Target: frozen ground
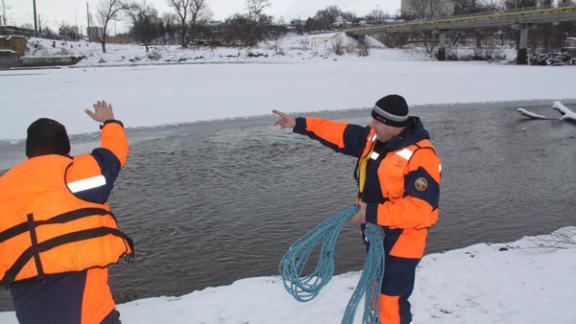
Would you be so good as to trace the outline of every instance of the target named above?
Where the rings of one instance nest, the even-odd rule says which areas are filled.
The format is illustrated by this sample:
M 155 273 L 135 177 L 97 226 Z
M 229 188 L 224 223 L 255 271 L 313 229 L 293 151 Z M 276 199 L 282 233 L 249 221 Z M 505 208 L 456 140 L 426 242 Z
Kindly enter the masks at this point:
M 566 227 L 547 235 L 527 237 L 511 243 L 489 244 L 478 244 L 466 248 L 425 256 L 418 269 L 416 289 L 411 299 L 415 315 L 414 324 L 485 324 L 490 323 L 507 324 L 576 323 L 576 310 L 574 306 L 574 291 L 576 280 L 576 227 Z M 314 301 L 304 304 L 296 302 L 284 290 L 279 277 L 263 277 L 240 280 L 229 286 L 209 288 L 179 297 L 161 297 L 138 300 L 118 306 L 125 324 L 153 324 L 228 323 L 232 324 L 249 323 L 253 324 L 284 323 L 288 324 L 339 323 L 348 299 L 360 276 L 359 271 L 336 276 Z M 13 312 L 0 313 L 0 324 L 17 324 Z M 360 323 L 362 308 L 358 310 L 356 323 Z
M 290 112 L 305 112 L 369 107 L 382 96 L 393 93 L 404 95 L 410 105 L 464 103 L 540 99 L 559 100 L 573 98 L 576 81 L 576 66 L 552 67 L 504 65 L 481 62 L 449 62 L 400 60 L 388 61 L 374 54 L 368 57 L 348 56 L 334 60 L 309 61 L 297 63 L 206 64 L 127 66 L 99 68 L 92 67 L 36 70 L 0 71 L 0 113 L 2 117 L 0 140 L 25 138 L 25 129 L 35 118 L 46 117 L 58 120 L 66 125 L 71 134 L 94 132 L 93 122 L 82 111 L 96 100 L 105 99 L 113 103 L 117 116 L 129 127 L 147 126 L 269 114 L 272 108 L 276 108 Z
M 368 108 L 382 95 L 396 93 L 404 95 L 410 104 L 464 103 L 538 99 L 560 100 L 574 97 L 576 67 L 539 67 L 506 65 L 481 62 L 434 62 L 420 54 L 380 48 L 371 49 L 369 57 L 360 57 L 352 53 L 344 56 L 324 55 L 297 54 L 299 50 L 281 55 L 235 60 L 231 57 L 222 60 L 217 52 L 213 64 L 127 66 L 133 50 L 143 54 L 143 49 L 132 46 L 115 48 L 111 46 L 111 54 L 101 59 L 95 53 L 78 68 L 19 71 L 0 71 L 0 113 L 2 117 L 0 140 L 23 139 L 28 124 L 39 117 L 54 118 L 64 123 L 72 134 L 91 132 L 98 128 L 82 112 L 94 100 L 105 99 L 113 102 L 117 116 L 130 127 L 148 126 L 204 120 L 268 114 L 273 107 L 292 112 Z M 576 228 L 568 227 L 546 236 L 530 237 L 509 244 L 481 244 L 440 254 L 428 254 L 419 266 L 416 290 L 412 297 L 417 324 L 554 323 L 576 324 L 576 311 L 573 306 L 576 278 Z M 337 277 L 316 300 L 308 304 L 298 304 L 285 293 L 277 277 L 243 279 L 225 287 L 209 288 L 180 297 L 161 297 L 135 301 L 119 306 L 125 323 L 337 323 L 360 273 L 347 273 Z M 174 48 L 161 55 L 165 59 L 179 60 L 180 49 Z M 16 323 L 13 313 L 0 313 L 0 323 Z M 98 68 L 86 65 L 117 65 L 121 66 Z

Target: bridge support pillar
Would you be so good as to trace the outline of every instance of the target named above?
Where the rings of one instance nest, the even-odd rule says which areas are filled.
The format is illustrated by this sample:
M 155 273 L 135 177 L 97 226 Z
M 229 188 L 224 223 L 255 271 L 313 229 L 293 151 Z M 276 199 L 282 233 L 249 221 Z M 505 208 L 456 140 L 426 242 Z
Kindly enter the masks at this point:
M 528 63 L 528 52 L 527 54 L 528 46 L 528 37 L 529 25 L 522 25 L 520 28 L 520 37 L 519 42 L 517 48 L 517 55 L 516 64 L 523 65 L 529 64 Z
M 440 31 L 439 34 L 439 38 L 437 55 L 436 56 L 439 61 L 445 61 L 446 59 L 446 32 L 444 31 Z

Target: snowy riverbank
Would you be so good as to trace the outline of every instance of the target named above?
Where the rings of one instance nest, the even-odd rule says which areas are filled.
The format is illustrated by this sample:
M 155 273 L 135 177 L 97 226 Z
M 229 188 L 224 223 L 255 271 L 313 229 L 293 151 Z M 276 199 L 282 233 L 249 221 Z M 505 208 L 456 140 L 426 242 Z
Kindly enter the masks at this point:
M 289 112 L 305 112 L 359 108 L 368 108 L 383 95 L 397 93 L 405 96 L 410 105 L 452 103 L 465 103 L 541 99 L 562 100 L 574 97 L 573 85 L 576 81 L 576 66 L 558 67 L 538 67 L 491 64 L 483 62 L 387 61 L 372 57 L 356 58 L 344 61 L 331 61 L 279 64 L 212 64 L 122 67 L 21 71 L 0 71 L 0 113 L 3 117 L 0 139 L 22 139 L 29 124 L 40 116 L 55 119 L 66 125 L 69 133 L 75 134 L 95 131 L 93 123 L 82 111 L 97 100 L 105 99 L 113 103 L 117 117 L 128 127 L 155 126 L 167 124 L 271 114 L 271 109 L 276 108 Z
M 24 138 L 27 126 L 38 117 L 54 118 L 65 124 L 72 134 L 98 131 L 96 126 L 82 111 L 97 99 L 106 99 L 114 104 L 116 116 L 129 127 L 149 126 L 269 114 L 273 107 L 289 112 L 306 112 L 370 107 L 379 97 L 393 92 L 406 96 L 410 105 L 541 99 L 557 100 L 574 98 L 576 67 L 549 67 L 519 66 L 478 62 L 430 62 L 426 57 L 384 48 L 373 49 L 369 58 L 355 55 L 301 58 L 295 49 L 293 58 L 285 53 L 278 60 L 271 56 L 255 58 L 251 64 L 204 64 L 129 66 L 132 50 L 142 52 L 142 48 L 121 47 L 117 52 L 113 46 L 102 64 L 96 53 L 82 68 L 67 68 L 55 70 L 0 71 L 0 113 L 3 119 L 0 131 L 0 141 Z M 576 227 L 568 227 L 548 235 L 524 238 L 513 243 L 479 244 L 465 248 L 426 256 L 419 267 L 416 289 L 412 297 L 416 324 L 505 324 L 576 323 L 576 310 L 573 306 L 576 275 Z M 161 297 L 137 300 L 119 306 L 124 323 L 142 324 L 149 323 L 339 323 L 346 303 L 359 277 L 358 271 L 337 276 L 315 301 L 300 305 L 284 292 L 278 277 L 263 277 L 240 280 L 229 286 L 209 288 L 179 297 Z M 0 313 L 0 324 L 17 323 L 13 313 Z M 455 116 L 450 122 L 474 125 L 474 121 Z M 175 49 L 161 55 L 165 60 L 181 50 Z M 88 65 L 116 65 L 124 66 L 93 68 Z M 246 62 L 219 61 L 215 63 L 242 63 Z M 567 219 L 573 216 L 566 211 Z
M 414 322 L 420 324 L 481 324 L 492 323 L 505 324 L 576 323 L 576 310 L 574 306 L 574 291 L 576 280 L 576 227 L 565 227 L 547 235 L 525 237 L 515 242 L 492 244 L 478 244 L 465 248 L 425 256 L 418 269 L 416 289 L 411 299 L 415 315 Z M 348 299 L 359 278 L 359 271 L 337 275 L 315 300 L 306 304 L 297 303 L 284 290 L 278 276 L 242 279 L 229 286 L 209 288 L 179 297 L 161 297 L 138 300 L 117 306 L 125 324 L 140 324 L 243 323 L 259 324 L 274 323 L 298 324 L 315 323 L 339 323 Z M 13 312 L 0 313 L 0 324 L 17 324 Z M 357 311 L 358 321 L 362 310 Z

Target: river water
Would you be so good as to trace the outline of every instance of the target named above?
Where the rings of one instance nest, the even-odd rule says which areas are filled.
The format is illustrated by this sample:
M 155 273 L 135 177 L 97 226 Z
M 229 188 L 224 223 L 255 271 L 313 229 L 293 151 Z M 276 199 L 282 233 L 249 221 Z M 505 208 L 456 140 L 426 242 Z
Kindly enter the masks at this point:
M 354 159 L 338 154 L 305 137 L 273 127 L 273 116 L 262 117 L 204 122 L 148 128 L 129 129 L 131 151 L 127 166 L 120 176 L 109 202 L 121 226 L 136 242 L 137 256 L 135 263 L 111 267 L 111 283 L 116 300 L 122 302 L 140 298 L 164 295 L 181 295 L 210 286 L 226 285 L 245 277 L 276 275 L 279 260 L 291 242 L 325 218 L 353 204 L 356 184 L 353 179 Z M 576 179 L 576 125 L 556 120 L 526 121 L 516 111 L 516 107 L 525 107 L 542 114 L 558 116 L 551 108 L 551 100 L 482 104 L 418 106 L 412 112 L 420 116 L 429 131 L 443 161 L 439 223 L 431 229 L 427 252 L 439 252 L 481 242 L 507 242 L 528 235 L 548 233 L 563 226 L 576 224 L 574 208 Z M 338 273 L 361 269 L 365 250 L 355 226 L 348 226 L 339 239 L 336 255 Z M 0 142 L 0 170 L 6 170 L 22 158 L 23 142 Z M 369 120 L 368 108 L 347 111 L 320 113 L 316 115 L 365 125 Z M 97 144 L 97 134 L 73 136 L 73 153 L 88 151 Z M 2 289 L 0 293 L 0 310 L 12 310 L 9 292 Z M 564 101 L 573 109 L 576 101 Z

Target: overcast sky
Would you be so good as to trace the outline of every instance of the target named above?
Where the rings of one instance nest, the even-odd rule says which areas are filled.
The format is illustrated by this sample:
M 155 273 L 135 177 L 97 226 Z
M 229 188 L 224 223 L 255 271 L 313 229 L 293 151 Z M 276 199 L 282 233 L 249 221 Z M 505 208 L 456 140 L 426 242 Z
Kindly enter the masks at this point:
M 319 10 L 331 5 L 336 5 L 346 11 L 351 11 L 360 16 L 365 15 L 374 9 L 379 8 L 391 14 L 396 14 L 400 7 L 400 0 L 271 0 L 271 6 L 264 12 L 277 18 L 282 17 L 287 21 L 296 18 L 306 18 L 313 15 Z M 52 28 L 56 28 L 63 22 L 82 27 L 86 27 L 86 3 L 88 3 L 93 13 L 99 0 L 36 0 L 38 13 L 41 17 L 42 21 L 46 23 Z M 7 8 L 8 24 L 17 26 L 27 23 L 33 24 L 33 0 L 0 0 L 0 11 L 3 1 Z M 245 0 L 207 0 L 215 20 L 223 20 L 233 14 L 245 11 Z M 170 11 L 166 0 L 147 0 L 146 2 L 154 7 L 161 13 Z M 118 24 L 117 29 L 123 28 Z M 141 3 L 141 0 L 134 0 Z

